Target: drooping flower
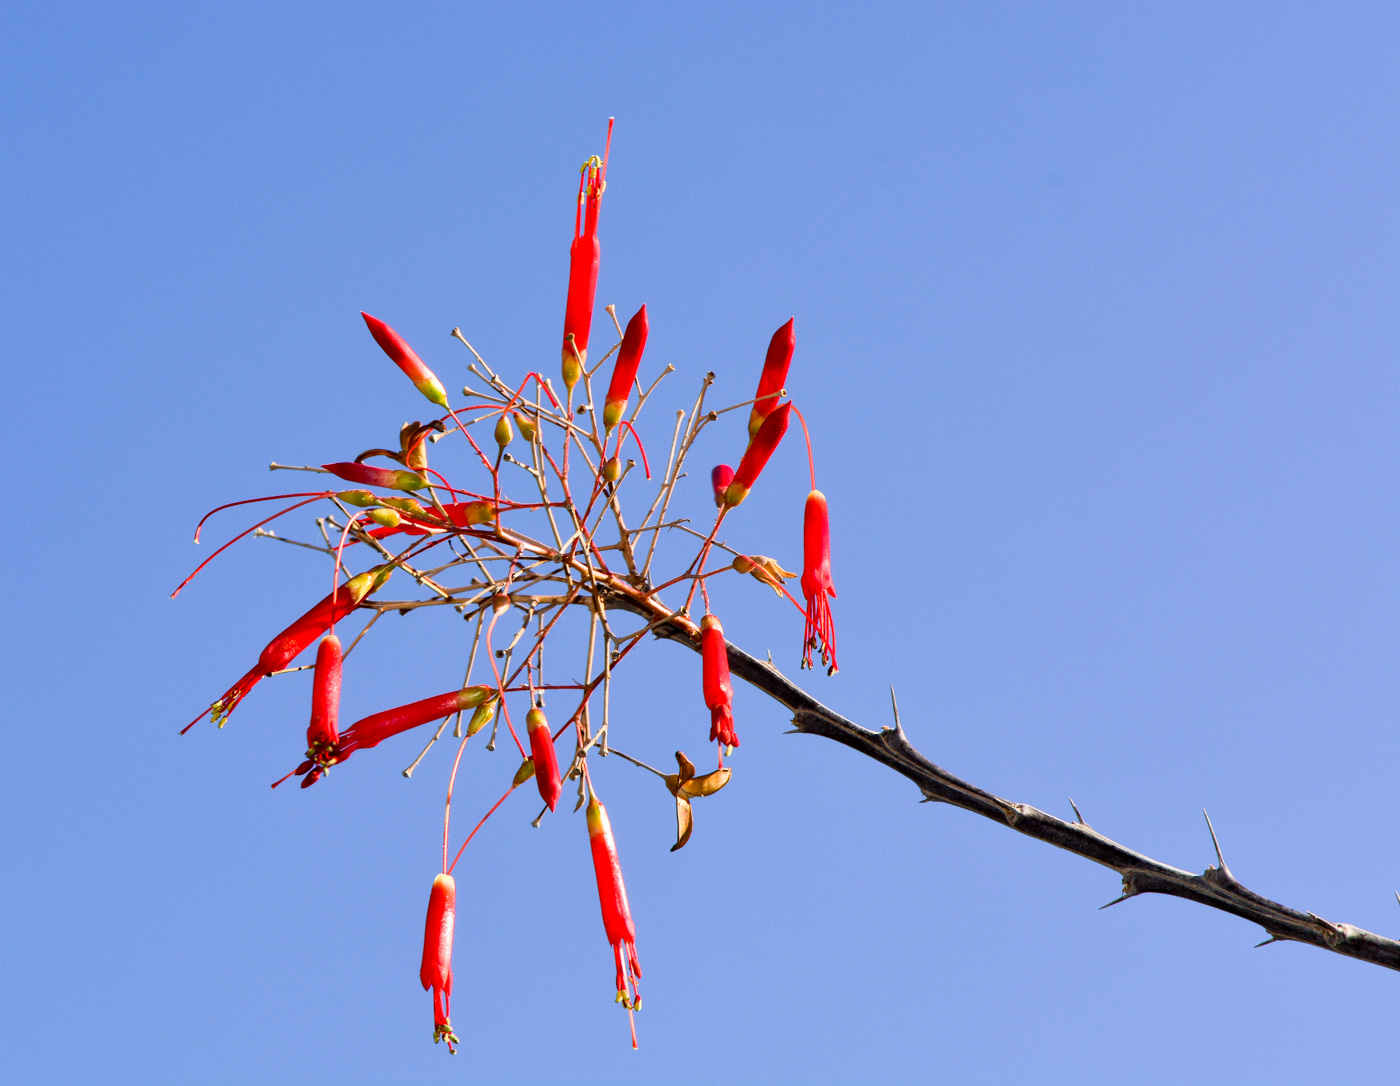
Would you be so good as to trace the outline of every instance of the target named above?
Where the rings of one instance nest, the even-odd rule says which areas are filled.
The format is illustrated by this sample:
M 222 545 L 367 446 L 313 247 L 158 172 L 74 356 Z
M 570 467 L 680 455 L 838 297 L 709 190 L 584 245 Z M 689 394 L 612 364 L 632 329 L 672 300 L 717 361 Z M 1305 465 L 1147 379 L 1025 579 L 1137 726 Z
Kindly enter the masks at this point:
M 376 342 L 410 379 L 418 390 L 432 403 L 447 409 L 448 402 L 443 385 L 431 370 L 422 361 L 402 337 L 386 323 L 362 311 L 362 316 Z
M 626 409 L 632 386 L 635 381 L 646 342 L 649 328 L 646 306 L 642 306 L 629 321 L 624 334 L 605 401 L 603 419 L 606 432 L 611 432 L 617 425 Z
M 830 675 L 838 670 L 836 658 L 834 624 L 827 597 L 836 598 L 830 565 L 830 536 L 827 501 L 820 491 L 812 490 L 807 497 L 804 510 L 804 560 L 801 584 L 806 603 L 803 667 L 812 668 L 812 649 L 818 649 Z
M 328 595 L 269 642 L 262 651 L 256 664 L 210 707 L 213 722 L 221 727 L 242 699 L 263 676 L 286 667 L 296 656 L 341 619 L 355 610 L 366 597 L 384 584 L 392 573 L 392 565 L 384 564 L 355 576 Z M 182 731 L 186 731 L 203 718 L 202 714 Z
M 730 676 L 724 632 L 720 621 L 713 615 L 706 615 L 701 622 L 702 687 L 705 702 L 711 713 L 712 722 L 710 738 L 732 748 L 740 745 L 734 727 L 732 711 L 733 689 Z
M 712 469 L 711 479 L 714 496 L 717 507 L 723 508 L 725 504 L 725 497 L 727 489 L 734 477 L 734 470 L 728 464 L 720 464 Z
M 725 493 L 725 504 L 731 508 L 738 506 L 748 495 L 753 485 L 785 433 L 788 425 L 791 406 L 790 401 L 783 404 L 769 414 L 752 438 Z
M 443 873 L 436 876 L 432 885 L 426 919 L 420 981 L 424 990 L 432 989 L 434 1006 L 434 1042 L 446 1042 L 449 1052 L 455 1055 L 458 1039 L 452 1029 L 449 1016 L 453 979 L 451 960 L 455 921 L 455 882 L 450 875 Z
M 632 1028 L 632 1045 L 637 1048 L 635 1028 L 631 1012 L 641 1009 L 641 999 L 636 985 L 641 976 L 635 944 L 636 936 L 616 847 L 606 810 L 591 793 L 585 813 L 605 933 L 613 949 L 616 968 L 616 1001 L 627 1007 Z
M 601 160 L 595 155 L 582 166 L 574 237 L 570 252 L 570 269 L 562 352 L 562 374 L 566 389 L 571 390 L 580 378 L 586 359 L 594 305 L 600 256 L 600 248 L 597 232 L 601 196 L 605 188 L 607 164 L 613 122 L 610 117 L 605 154 Z
M 561 792 L 562 784 L 552 734 L 544 712 L 538 708 L 532 708 L 527 715 L 526 721 L 530 739 L 531 757 L 535 766 L 535 779 L 542 799 L 551 811 L 555 809 Z
M 778 399 L 783 390 L 795 347 L 794 319 L 790 319 L 775 332 L 770 341 L 748 425 L 750 435 L 756 435 L 765 418 L 778 406 Z
M 332 633 L 323 638 L 319 647 L 313 676 L 312 709 L 307 732 L 307 759 L 321 764 L 334 757 L 334 750 L 339 741 L 338 715 L 342 676 L 342 656 L 340 640 Z

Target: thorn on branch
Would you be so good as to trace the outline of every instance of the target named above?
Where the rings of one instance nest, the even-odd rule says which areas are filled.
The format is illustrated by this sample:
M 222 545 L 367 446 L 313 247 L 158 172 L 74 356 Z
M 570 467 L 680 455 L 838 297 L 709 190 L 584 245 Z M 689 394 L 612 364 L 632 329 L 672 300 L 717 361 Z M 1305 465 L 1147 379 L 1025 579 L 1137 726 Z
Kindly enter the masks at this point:
M 1283 936 L 1276 935 L 1271 933 L 1269 938 L 1254 945 L 1256 949 L 1277 942 L 1286 941 Z
M 1219 872 L 1232 881 L 1236 881 L 1228 866 L 1224 860 L 1217 836 L 1207 812 L 1203 809 L 1204 814 L 1216 853 Z
M 1074 811 L 1076 818 L 1078 824 L 1088 826 L 1072 797 L 1067 797 L 1071 807 Z
M 893 684 L 890 688 L 894 722 L 893 727 L 882 729 L 882 732 L 891 733 L 900 738 L 903 738 L 903 731 Z

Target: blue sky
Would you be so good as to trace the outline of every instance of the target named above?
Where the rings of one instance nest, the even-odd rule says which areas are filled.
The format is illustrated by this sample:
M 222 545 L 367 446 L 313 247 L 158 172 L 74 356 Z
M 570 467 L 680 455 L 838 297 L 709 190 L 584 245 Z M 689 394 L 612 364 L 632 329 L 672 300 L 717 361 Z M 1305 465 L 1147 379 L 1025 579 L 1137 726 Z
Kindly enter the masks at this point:
M 1397 804 L 1400 625 L 1397 13 L 1387 4 L 911 5 L 43 5 L 0 11 L 0 278 L 13 491 L 4 637 L 6 767 L 0 797 L 0 1079 L 18 1082 L 827 1082 L 1072 1083 L 1210 1081 L 1391 1081 L 1400 980 L 1387 972 L 1298 945 L 1251 949 L 1263 933 L 1227 915 L 1152 897 L 1098 912 L 1118 891 L 1114 874 L 956 810 L 920 804 L 912 784 L 830 742 L 790 734 L 776 705 L 741 688 L 735 783 L 698 807 L 695 839 L 673 856 L 670 799 L 643 774 L 609 762 L 605 781 L 647 969 L 640 1052 L 629 1051 L 591 882 L 582 817 L 505 807 L 459 865 L 457 1059 L 435 1046 L 416 967 L 448 763 L 441 753 L 405 782 L 409 738 L 307 792 L 266 789 L 297 754 L 308 690 L 298 675 L 259 687 L 227 728 L 175 735 L 322 586 L 324 569 L 306 553 L 250 539 L 172 603 L 167 593 L 200 557 L 188 533 L 209 506 L 273 490 L 266 463 L 337 460 L 386 441 L 424 406 L 363 332 L 361 308 L 391 321 L 454 388 L 466 375 L 454 325 L 507 375 L 556 364 L 577 167 L 616 115 L 598 302 L 650 310 L 649 366 L 676 365 L 648 438 L 711 368 L 730 403 L 748 396 L 770 332 L 794 315 L 799 346 L 788 387 L 813 424 L 820 484 L 831 501 L 842 674 L 801 678 L 818 697 L 870 727 L 885 723 L 893 683 L 910 739 L 936 762 L 1001 795 L 1068 816 L 1068 794 L 1107 836 L 1193 871 L 1214 861 L 1200 811 L 1208 807 L 1235 875 L 1263 895 L 1383 933 L 1400 933 Z M 660 643 L 643 648 L 614 699 L 618 745 L 654 762 L 703 749 L 707 721 L 693 655 Z M 347 677 L 347 719 L 450 687 L 466 648 L 457 626 L 402 618 Z M 747 549 L 797 561 L 806 464 L 789 442 L 728 534 Z M 735 581 L 722 598 L 729 636 L 796 676 L 800 631 L 790 615 Z M 463 762 L 461 809 L 484 811 L 511 765 L 477 749 Z

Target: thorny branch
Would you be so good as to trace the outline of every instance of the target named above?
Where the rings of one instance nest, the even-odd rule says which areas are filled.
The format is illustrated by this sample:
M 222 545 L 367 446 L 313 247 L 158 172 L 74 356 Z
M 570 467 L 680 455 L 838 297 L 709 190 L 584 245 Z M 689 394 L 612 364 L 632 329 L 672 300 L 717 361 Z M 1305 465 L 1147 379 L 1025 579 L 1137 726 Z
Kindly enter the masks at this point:
M 956 806 L 1112 869 L 1122 878 L 1123 893 L 1109 905 L 1149 892 L 1173 896 L 1226 912 L 1261 926 L 1269 937 L 1260 946 L 1279 941 L 1295 941 L 1400 971 L 1400 943 L 1350 924 L 1334 922 L 1281 904 L 1253 892 L 1236 879 L 1222 856 L 1213 826 L 1209 827 L 1218 862 L 1199 875 L 1167 865 L 1112 840 L 1082 821 L 1067 822 L 1028 805 L 1012 802 L 964 781 L 930 761 L 911 745 L 897 719 L 895 725 L 874 732 L 836 713 L 799 688 L 769 664 L 726 641 L 730 671 L 789 709 L 796 732 L 822 736 L 847 746 L 887 766 L 914 782 L 927 800 Z M 699 651 L 699 645 L 684 627 L 663 622 L 654 628 L 657 636 L 677 641 Z

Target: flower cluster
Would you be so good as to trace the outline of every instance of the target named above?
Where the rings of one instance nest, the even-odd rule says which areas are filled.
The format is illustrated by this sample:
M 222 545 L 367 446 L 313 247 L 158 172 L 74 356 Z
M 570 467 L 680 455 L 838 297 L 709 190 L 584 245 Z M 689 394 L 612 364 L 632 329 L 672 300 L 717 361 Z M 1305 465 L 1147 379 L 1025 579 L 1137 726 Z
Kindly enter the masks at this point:
M 460 1042 L 450 1020 L 456 887 L 452 872 L 472 837 L 518 788 L 533 779 L 542 805 L 536 824 L 557 807 L 567 782 L 577 781 L 577 810 L 584 809 L 605 934 L 614 954 L 616 998 L 632 1015 L 641 1008 L 636 934 L 611 823 L 593 782 L 591 758 L 615 755 L 658 776 L 676 802 L 677 850 L 693 835 L 692 800 L 717 794 L 733 775 L 724 758 L 738 747 L 729 647 L 719 617 L 710 610 L 709 578 L 746 573 L 803 613 L 802 664 L 811 667 L 813 651 L 836 672 L 828 503 L 816 486 L 810 435 L 785 388 L 796 345 L 793 319 L 773 333 L 753 398 L 716 410 L 705 405 L 715 374 L 706 375 L 692 409 L 678 413 L 668 455 L 639 521 L 622 500 L 640 474 L 651 481 L 650 462 L 635 423 L 670 366 L 641 383 L 650 326 L 645 304 L 622 326 L 612 305 L 605 307 L 618 340 L 591 365 L 589 352 L 600 261 L 599 223 L 609 152 L 582 165 L 571 247 L 561 357 L 562 390 L 537 371 L 507 383 L 455 328 L 469 378 L 455 407 L 442 381 L 400 334 L 379 317 L 361 314 L 373 339 L 437 411 L 436 418 L 403 424 L 395 448 L 370 448 L 349 459 L 296 468 L 330 484 L 323 489 L 255 498 L 218 507 L 199 523 L 223 509 L 276 500 L 288 503 L 225 543 L 177 588 L 175 594 L 229 545 L 252 534 L 325 552 L 332 590 L 268 642 L 251 667 L 184 731 L 208 715 L 221 729 L 256 684 L 270 675 L 312 668 L 310 713 L 301 763 L 273 786 L 298 776 L 303 789 L 326 779 L 354 755 L 414 729 L 438 725 L 404 775 L 409 777 L 454 720 L 453 737 L 460 740 L 448 779 L 441 871 L 432 879 L 419 980 L 433 994 L 434 1038 L 455 1052 Z M 704 775 L 678 750 L 676 773 L 666 774 L 610 744 L 609 702 L 614 674 L 647 633 L 662 627 L 699 649 L 702 699 L 718 766 Z M 451 607 L 466 620 L 471 637 L 465 676 L 446 692 L 395 705 L 340 727 L 340 697 L 346 681 L 362 681 L 347 662 L 362 638 L 388 612 L 407 614 L 426 607 Z M 803 517 L 802 604 L 786 588 L 793 574 L 774 558 L 732 550 L 718 535 L 723 524 L 750 497 L 795 416 L 802 422 L 812 482 Z M 486 750 L 495 751 L 501 723 L 521 758 L 509 785 L 450 857 L 452 793 L 467 742 L 491 724 Z M 750 408 L 736 468 L 720 463 L 710 473 L 716 514 L 707 534 L 668 516 L 674 491 L 700 434 L 731 410 Z M 312 503 L 322 503 L 318 542 L 285 540 L 265 525 Z M 695 553 L 686 568 L 665 579 L 651 572 L 661 535 L 695 539 Z M 558 674 L 560 653 L 552 649 L 547 676 L 544 645 L 566 635 L 565 614 L 583 617 L 572 644 L 583 673 Z M 451 439 L 460 449 L 451 480 L 437 465 L 439 443 Z M 412 586 L 405 599 L 384 598 L 394 577 Z M 593 379 L 612 359 L 599 412 Z M 564 701 L 557 729 L 546 716 L 546 698 Z M 346 646 L 336 630 L 354 621 L 360 628 Z M 314 665 L 292 666 L 318 640 Z M 472 682 L 482 656 L 491 671 Z M 570 750 L 561 765 L 559 740 Z

